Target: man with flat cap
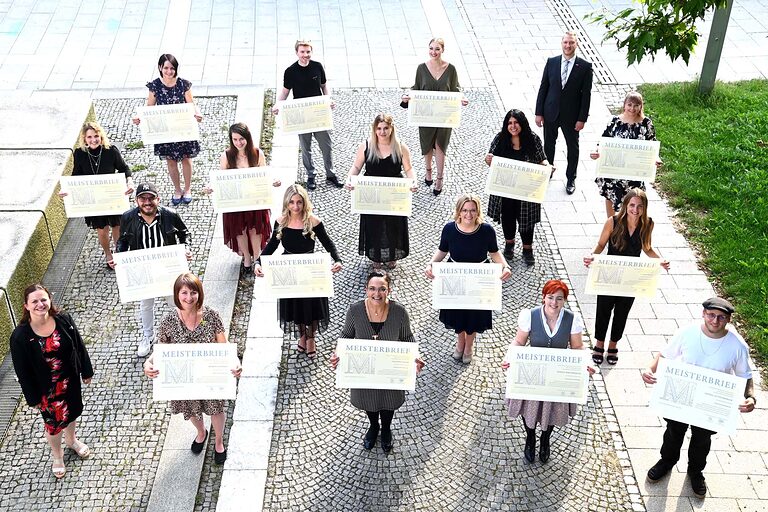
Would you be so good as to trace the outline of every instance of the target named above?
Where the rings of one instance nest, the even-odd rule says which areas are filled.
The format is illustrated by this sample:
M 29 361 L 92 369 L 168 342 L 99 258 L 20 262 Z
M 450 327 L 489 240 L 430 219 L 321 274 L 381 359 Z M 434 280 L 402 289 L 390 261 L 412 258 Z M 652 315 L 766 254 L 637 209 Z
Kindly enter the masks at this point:
M 656 381 L 655 373 L 661 357 L 741 377 L 747 379 L 744 394 L 745 399 L 738 408 L 742 413 L 754 411 L 756 403 L 754 393 L 748 346 L 732 325 L 728 326 L 735 308 L 726 300 L 716 296 L 703 302 L 702 322 L 693 324 L 679 329 L 668 345 L 642 374 L 643 381 L 653 385 Z M 705 498 L 707 487 L 702 473 L 711 445 L 711 437 L 715 432 L 691 425 L 691 438 L 688 450 L 688 461 L 687 472 L 694 495 L 699 498 Z M 665 418 L 667 425 L 660 452 L 662 458 L 647 472 L 647 481 L 656 482 L 668 474 L 678 461 L 688 424 Z

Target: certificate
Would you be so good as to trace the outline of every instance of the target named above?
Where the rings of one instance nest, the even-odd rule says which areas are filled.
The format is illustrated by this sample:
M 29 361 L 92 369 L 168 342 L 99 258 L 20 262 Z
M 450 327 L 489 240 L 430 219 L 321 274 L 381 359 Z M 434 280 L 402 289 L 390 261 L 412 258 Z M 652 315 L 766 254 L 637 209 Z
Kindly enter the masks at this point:
M 142 141 L 146 144 L 152 144 L 199 140 L 199 130 L 198 123 L 194 116 L 195 108 L 193 103 L 185 103 L 181 104 L 161 105 L 138 107 L 136 111 L 138 116 L 141 121 L 140 126 Z
M 330 96 L 318 96 L 284 101 L 280 103 L 279 110 L 280 125 L 284 133 L 291 133 L 300 134 L 332 130 L 333 124 Z
M 62 176 L 60 180 L 62 193 L 67 191 L 68 195 L 63 198 L 67 218 L 108 215 L 120 215 L 129 209 L 128 196 L 124 195 L 127 189 L 125 174 L 120 173 L 85 176 Z
M 273 202 L 273 171 L 267 167 L 231 169 L 212 171 L 210 178 L 211 187 L 213 190 L 211 196 L 214 212 L 221 213 L 271 209 Z
M 114 253 L 116 279 L 121 303 L 125 303 L 150 298 L 172 296 L 174 283 L 180 274 L 188 272 L 188 268 L 185 245 L 172 245 L 155 248 Z
M 352 176 L 352 183 L 354 187 L 351 196 L 351 213 L 363 214 L 401 216 L 410 216 L 412 211 L 412 193 L 410 189 L 413 183 L 411 179 L 361 176 Z
M 544 200 L 551 172 L 551 167 L 497 156 L 493 156 L 486 185 L 486 193 L 498 196 L 541 204 Z
M 432 309 L 501 310 L 502 282 L 500 278 L 502 273 L 502 265 L 495 263 L 443 263 L 437 262 L 432 264 L 432 271 L 434 275 L 432 286 Z
M 587 369 L 588 352 L 583 350 L 544 348 L 525 346 L 511 346 L 507 353 L 506 360 L 510 365 L 507 371 L 507 379 L 505 397 L 511 399 L 518 399 L 583 404 L 587 402 L 589 375 Z
M 308 254 L 301 254 L 270 256 L 261 256 L 262 268 L 266 285 L 266 296 L 273 298 L 297 298 L 320 297 L 333 297 L 334 293 L 331 269 L 332 264 L 329 253 L 310 253 Z
M 153 358 L 154 368 L 160 372 L 153 380 L 153 401 L 177 400 L 236 399 L 236 379 L 231 372 L 237 365 L 237 346 L 233 343 L 210 343 L 168 344 L 156 343 L 153 349 Z
M 655 296 L 658 286 L 658 280 L 661 268 L 661 260 L 657 258 L 650 259 L 640 259 L 639 257 L 619 256 L 593 255 L 594 260 L 590 266 L 587 278 L 585 293 L 592 295 L 607 295 L 642 298 L 651 298 Z
M 337 388 L 405 390 L 414 391 L 416 380 L 416 364 L 415 360 L 418 356 L 418 344 L 413 342 L 401 342 L 378 340 L 364 340 L 339 338 L 336 350 L 339 359 L 339 363 L 336 369 L 335 383 Z
M 661 358 L 656 372 L 657 382 L 653 387 L 649 403 L 649 407 L 660 416 L 717 432 L 734 433 L 737 427 L 740 413 L 738 407 L 744 399 L 746 379 L 741 377 L 672 360 Z
M 408 126 L 415 127 L 437 127 L 456 128 L 460 125 L 463 93 L 457 92 L 419 91 L 414 90 L 409 92 L 410 98 L 408 105 Z
M 656 174 L 656 162 L 659 157 L 660 142 L 637 139 L 628 139 L 604 137 L 600 139 L 599 158 L 597 162 L 596 177 L 614 178 L 653 182 Z

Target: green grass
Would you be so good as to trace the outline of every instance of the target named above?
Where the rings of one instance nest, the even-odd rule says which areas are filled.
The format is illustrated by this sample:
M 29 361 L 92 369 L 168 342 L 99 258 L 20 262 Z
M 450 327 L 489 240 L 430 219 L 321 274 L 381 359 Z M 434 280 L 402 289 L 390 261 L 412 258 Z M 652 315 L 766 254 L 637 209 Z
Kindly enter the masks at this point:
M 688 239 L 700 250 L 705 265 L 719 292 L 731 299 L 737 310 L 735 318 L 742 334 L 764 363 L 768 360 L 768 146 L 768 82 L 755 80 L 730 84 L 718 83 L 712 95 L 704 97 L 697 96 L 695 83 L 673 84 L 647 84 L 640 89 L 645 98 L 646 114 L 653 119 L 661 145 L 661 155 L 665 164 L 656 181 L 672 206 L 676 208 L 687 230 Z
M 142 141 L 136 141 L 125 144 L 125 149 L 130 150 L 140 149 L 144 148 L 144 145 Z

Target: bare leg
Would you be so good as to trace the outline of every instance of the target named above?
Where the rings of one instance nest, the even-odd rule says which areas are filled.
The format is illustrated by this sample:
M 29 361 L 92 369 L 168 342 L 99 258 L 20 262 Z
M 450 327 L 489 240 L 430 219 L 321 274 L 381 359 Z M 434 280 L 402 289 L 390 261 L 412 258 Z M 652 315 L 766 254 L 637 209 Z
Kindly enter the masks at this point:
M 425 179 L 432 182 L 432 166 L 433 150 L 431 150 L 426 154 L 424 155 L 426 173 L 425 175 Z
M 237 243 L 239 252 L 243 255 L 243 265 L 246 267 L 251 267 L 252 260 L 248 245 L 248 239 L 247 235 L 244 231 L 243 233 L 236 236 Z
M 316 356 L 316 347 L 315 338 L 314 338 L 317 326 L 313 322 L 313 324 L 305 326 L 306 342 L 307 356 L 313 358 Z
M 46 439 L 50 447 L 53 460 L 52 468 L 54 475 L 58 478 L 62 478 L 66 471 L 63 459 L 62 437 L 62 433 L 51 435 L 46 431 L 45 433 Z
M 197 430 L 197 435 L 194 442 L 200 443 L 204 442 L 206 437 L 206 432 L 204 424 L 202 417 L 193 416 L 188 419 L 195 427 Z
M 189 197 L 191 193 L 192 179 L 192 162 L 190 158 L 184 158 L 182 161 L 182 169 L 184 180 L 185 185 L 184 190 L 184 195 Z
M 215 451 L 219 453 L 223 453 L 225 449 L 223 440 L 224 428 L 226 416 L 224 412 L 211 416 L 211 422 L 215 435 Z
M 441 191 L 443 187 L 444 181 L 445 154 L 439 146 L 434 149 L 435 159 L 437 169 L 437 173 L 435 185 L 434 190 Z
M 465 333 L 465 343 L 463 353 L 466 356 L 471 356 L 473 353 L 473 345 L 476 337 L 476 333 L 468 334 Z
M 613 217 L 615 213 L 612 201 L 608 199 L 605 199 L 605 206 L 606 214 L 608 218 Z
M 462 332 L 458 334 L 456 347 L 455 352 L 457 354 L 461 354 L 463 353 L 465 349 L 466 337 L 466 332 Z
M 174 189 L 174 193 L 173 197 L 177 199 L 182 196 L 182 191 L 180 183 L 180 178 L 178 166 L 178 162 L 172 159 L 167 159 L 166 161 L 170 179 L 171 179 Z
M 109 226 L 97 229 L 97 235 L 99 243 L 104 253 L 106 261 L 108 262 L 113 259 L 110 245 L 109 234 Z
M 261 252 L 261 245 L 262 235 L 258 233 L 256 229 L 254 227 L 248 231 L 248 237 L 250 241 L 253 252 L 252 256 L 254 260 L 258 258 Z
M 111 227 L 112 244 L 115 246 L 120 236 L 120 229 L 119 225 Z

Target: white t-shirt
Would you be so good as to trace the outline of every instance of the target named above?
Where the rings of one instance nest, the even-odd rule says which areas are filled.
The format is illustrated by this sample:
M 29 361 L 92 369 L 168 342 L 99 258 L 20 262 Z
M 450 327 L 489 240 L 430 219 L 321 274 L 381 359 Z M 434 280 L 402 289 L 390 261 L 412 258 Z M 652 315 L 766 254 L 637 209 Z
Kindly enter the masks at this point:
M 525 332 L 530 332 L 531 328 L 531 309 L 522 309 L 519 314 L 518 321 L 518 329 Z M 583 321 L 580 314 L 573 312 L 573 318 L 570 334 L 574 334 L 583 332 Z M 545 318 L 543 311 L 541 314 L 541 320 L 546 333 L 549 337 L 553 337 L 553 331 L 550 330 Z M 558 331 L 564 315 L 565 309 L 561 309 L 555 327 L 554 332 Z
M 678 330 L 668 345 L 662 352 L 663 357 L 673 360 L 677 360 L 692 365 L 742 377 L 747 379 L 752 377 L 752 372 L 750 366 L 748 346 L 741 336 L 729 326 L 726 336 L 718 339 L 711 338 L 703 332 L 701 323 L 697 323 Z

